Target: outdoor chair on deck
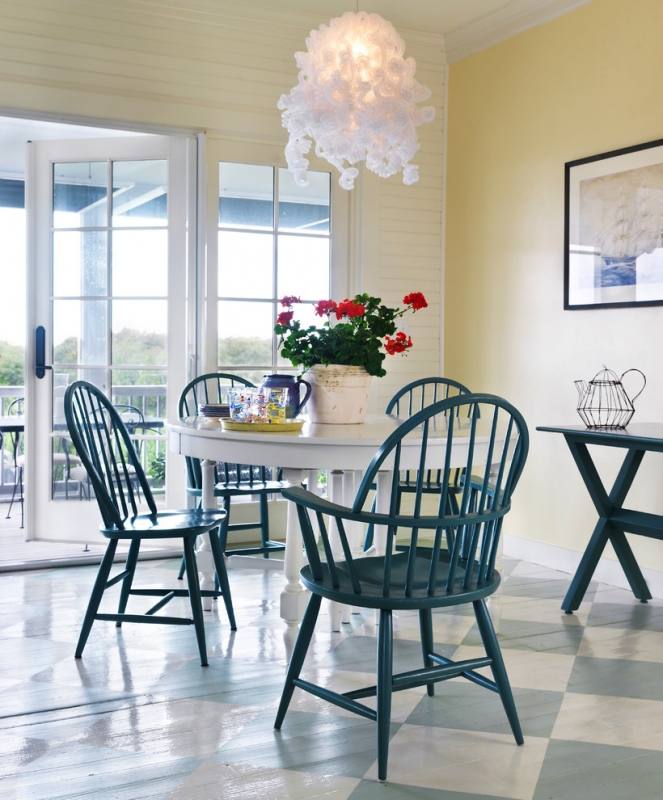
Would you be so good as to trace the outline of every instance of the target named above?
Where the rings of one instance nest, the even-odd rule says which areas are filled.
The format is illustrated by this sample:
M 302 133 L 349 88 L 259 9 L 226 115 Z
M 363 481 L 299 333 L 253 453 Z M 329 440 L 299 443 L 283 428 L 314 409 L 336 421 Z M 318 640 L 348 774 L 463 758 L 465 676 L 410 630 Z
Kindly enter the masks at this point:
M 6 517 L 6 519 L 10 519 L 13 506 L 18 494 L 18 501 L 20 505 L 21 515 L 21 521 L 20 528 L 24 528 L 24 480 L 25 458 L 24 454 L 20 452 L 20 432 L 15 432 L 10 435 L 14 481 L 11 498 Z M 12 401 L 7 408 L 7 416 L 20 416 L 24 414 L 24 397 L 19 397 Z
M 524 741 L 506 670 L 485 601 L 499 586 L 500 576 L 495 567 L 503 518 L 510 508 L 511 497 L 522 472 L 528 451 L 528 433 L 524 419 L 513 406 L 493 395 L 466 394 L 426 406 L 400 425 L 382 445 L 366 471 L 352 508 L 335 505 L 299 487 L 283 490 L 284 497 L 296 504 L 309 564 L 301 570 L 302 581 L 312 593 L 291 659 L 274 727 L 280 729 L 295 687 L 377 722 L 378 778 L 386 780 L 392 692 L 425 685 L 429 696 L 433 696 L 435 683 L 459 676 L 499 694 L 517 744 Z M 343 604 L 379 610 L 376 686 L 340 693 L 299 678 L 323 597 Z M 434 652 L 432 609 L 472 603 L 486 655 L 456 662 Z M 424 667 L 395 675 L 392 672 L 392 612 L 399 609 L 418 610 Z M 412 516 L 398 515 L 396 507 L 400 477 L 399 469 L 402 440 L 417 429 L 421 439 Z M 386 555 L 378 557 L 353 557 L 344 527 L 349 521 L 386 526 Z M 379 468 L 393 470 L 390 514 L 362 511 Z M 456 512 L 452 512 L 447 502 L 452 473 L 452 450 L 461 452 L 464 474 L 474 476 L 472 481 L 464 481 Z M 426 475 L 430 466 L 441 469 L 440 493 L 436 514 L 422 513 Z M 336 560 L 328 532 L 332 519 L 340 539 L 344 560 Z M 408 532 L 410 542 L 406 551 L 394 550 L 397 532 Z M 441 453 L 429 454 L 431 436 L 442 438 Z M 432 534 L 433 546 L 418 547 L 420 533 Z M 376 696 L 377 711 L 357 701 L 362 698 Z M 476 671 L 490 666 L 493 680 Z
M 223 596 L 232 631 L 236 628 L 226 569 L 219 538 L 218 529 L 225 517 L 225 512 L 204 510 L 157 511 L 152 493 L 129 434 L 118 413 L 104 394 L 93 385 L 79 380 L 67 388 L 64 403 L 67 426 L 74 446 L 87 472 L 102 516 L 101 532 L 109 541 L 93 589 L 82 627 L 75 655 L 80 658 L 95 620 L 115 621 L 118 628 L 124 622 L 140 622 L 176 625 L 194 624 L 196 633 L 201 664 L 207 666 L 207 657 L 201 596 Z M 188 584 L 188 589 L 136 589 L 132 587 L 141 541 L 182 538 Z M 195 549 L 197 536 L 209 535 L 220 591 L 200 591 Z M 174 597 L 189 597 L 193 618 L 155 615 Z M 117 613 L 98 613 L 99 606 L 105 590 L 121 581 L 121 590 Z M 130 596 L 152 596 L 161 598 L 144 614 L 124 613 Z M 108 579 L 119 541 L 130 541 L 125 570 Z M 141 488 L 149 513 L 139 513 L 135 481 Z
M 269 467 L 224 463 L 218 463 L 215 469 L 215 497 L 222 498 L 223 507 L 227 514 L 221 530 L 222 547 L 227 555 L 240 555 L 261 554 L 268 559 L 270 552 L 285 549 L 284 543 L 271 540 L 269 534 L 268 495 L 280 493 L 284 486 L 278 474 L 274 480 Z M 199 404 L 221 403 L 227 399 L 227 392 L 233 388 L 254 387 L 251 382 L 233 374 L 221 373 L 207 373 L 196 378 L 186 385 L 179 399 L 179 417 L 197 416 Z M 259 520 L 255 522 L 230 523 L 231 498 L 246 496 L 258 496 L 259 506 Z M 189 494 L 197 498 L 202 497 L 202 473 L 200 459 L 186 457 Z M 254 530 L 260 529 L 261 542 L 258 546 L 226 548 L 228 532 Z M 179 577 L 183 577 L 185 565 L 182 560 Z

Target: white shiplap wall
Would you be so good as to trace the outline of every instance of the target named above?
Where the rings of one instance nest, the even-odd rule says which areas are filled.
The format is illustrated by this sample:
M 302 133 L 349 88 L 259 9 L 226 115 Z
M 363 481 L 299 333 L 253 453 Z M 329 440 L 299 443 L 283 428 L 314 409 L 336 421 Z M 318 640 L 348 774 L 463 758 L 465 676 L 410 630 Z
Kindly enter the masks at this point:
M 283 14 L 277 3 L 261 0 L 240 3 L 221 0 L 0 0 L 0 108 L 117 121 L 139 126 L 177 126 L 240 141 L 286 142 L 275 105 L 278 96 L 296 81 L 293 53 L 302 48 L 307 31 L 324 21 L 319 15 Z M 407 324 L 416 346 L 407 358 L 390 359 L 390 375 L 374 387 L 374 404 L 377 409 L 404 381 L 441 371 L 440 333 L 442 326 L 442 215 L 445 87 L 446 69 L 442 37 L 424 32 L 401 30 L 411 54 L 418 60 L 418 78 L 432 88 L 437 114 L 435 122 L 421 128 L 421 183 L 405 188 L 396 178 L 385 182 L 366 175 L 354 201 L 353 270 L 355 285 L 395 302 L 411 289 L 425 291 L 431 306 Z M 347 4 L 339 2 L 338 13 L 347 10 Z

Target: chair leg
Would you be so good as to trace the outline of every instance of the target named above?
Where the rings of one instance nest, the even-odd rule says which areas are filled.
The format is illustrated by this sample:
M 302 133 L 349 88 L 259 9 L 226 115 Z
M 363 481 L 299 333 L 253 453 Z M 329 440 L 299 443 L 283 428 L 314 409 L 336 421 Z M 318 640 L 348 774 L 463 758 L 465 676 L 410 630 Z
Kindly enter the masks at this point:
M 218 539 L 220 551 L 225 563 L 228 532 L 229 528 L 230 504 L 230 497 L 228 497 L 223 499 L 223 507 L 226 515 L 218 529 Z M 222 591 L 219 574 L 216 570 L 215 573 L 215 581 L 214 585 L 215 591 Z M 226 577 L 227 575 L 227 568 L 226 570 Z
M 195 537 L 189 536 L 183 539 L 184 547 L 184 555 L 186 563 L 186 570 L 189 592 L 189 596 L 200 656 L 201 666 L 208 666 L 205 637 L 204 621 L 198 573 L 195 552 Z
M 182 580 L 186 569 L 186 561 L 183 555 L 182 557 L 178 574 L 178 580 Z
M 7 514 L 5 519 L 10 519 L 11 513 L 19 483 L 20 468 L 19 467 L 16 473 L 15 479 L 13 487 L 12 494 Z
M 269 558 L 268 542 L 269 540 L 269 518 L 267 497 L 264 493 L 259 496 L 260 519 L 261 541 L 264 549 L 263 556 L 265 559 Z
M 23 529 L 24 527 L 24 506 L 23 467 L 20 467 L 19 472 L 19 497 L 21 512 L 21 523 L 20 528 Z
M 392 611 L 381 609 L 378 633 L 377 665 L 377 735 L 378 757 L 378 780 L 385 781 L 387 777 L 387 769 L 390 729 L 392 682 L 393 648 Z
M 282 695 L 274 725 L 275 729 L 280 729 L 285 716 L 294 691 L 294 680 L 299 677 L 315 627 L 321 604 L 322 596 L 312 594 L 303 618 L 293 653 L 289 665 Z
M 131 542 L 125 567 L 128 573 L 122 582 L 121 590 L 118 608 L 118 614 L 122 614 L 125 612 L 133 580 L 140 547 L 140 539 L 135 539 Z M 122 624 L 119 619 L 116 623 L 116 627 L 120 628 Z
M 75 658 L 81 658 L 98 609 L 104 592 L 115 554 L 117 546 L 117 540 L 112 538 L 109 542 L 98 571 L 85 615 L 75 653 Z
M 220 544 L 218 529 L 214 529 L 209 532 L 210 544 L 215 566 L 217 582 L 220 588 L 228 617 L 232 632 L 237 630 L 227 571 L 223 553 Z
M 519 746 L 525 743 L 506 669 L 490 615 L 483 599 L 473 602 L 474 609 L 480 633 L 487 655 L 493 659 L 492 670 L 495 681 L 498 687 L 501 699 L 516 742 Z
M 423 657 L 425 667 L 431 667 L 435 666 L 429 656 L 434 650 L 432 615 L 431 609 L 419 609 L 420 633 Z M 427 693 L 431 698 L 435 693 L 435 684 L 432 682 L 427 684 Z

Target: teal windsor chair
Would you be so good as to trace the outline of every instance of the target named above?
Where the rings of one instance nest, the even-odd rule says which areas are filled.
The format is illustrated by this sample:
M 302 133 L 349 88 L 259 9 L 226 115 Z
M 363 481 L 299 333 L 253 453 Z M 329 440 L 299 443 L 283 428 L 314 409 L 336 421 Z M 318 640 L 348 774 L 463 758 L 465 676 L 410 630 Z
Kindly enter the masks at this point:
M 499 694 L 517 744 L 524 741 L 507 673 L 485 600 L 497 589 L 501 579 L 495 565 L 503 518 L 510 508 L 511 497 L 522 472 L 528 451 L 528 430 L 522 415 L 506 401 L 492 395 L 466 394 L 431 404 L 400 425 L 381 446 L 366 471 L 351 509 L 331 503 L 299 487 L 286 489 L 282 494 L 296 505 L 309 564 L 301 570 L 302 581 L 312 593 L 293 652 L 274 726 L 280 729 L 295 687 L 377 722 L 378 778 L 386 781 L 392 692 L 426 684 L 428 695 L 433 696 L 435 683 L 459 676 Z M 376 686 L 340 693 L 299 678 L 323 597 L 352 606 L 379 609 Z M 432 609 L 472 603 L 486 656 L 454 662 L 434 652 Z M 418 610 L 424 667 L 396 675 L 392 668 L 392 611 L 400 609 Z M 418 428 L 420 447 L 413 515 L 404 517 L 396 512 L 402 440 Z M 372 523 L 387 527 L 386 556 L 353 558 L 344 526 L 346 522 Z M 443 435 L 440 458 L 441 488 L 436 515 L 421 514 L 426 472 L 434 455 L 429 454 L 430 435 L 441 430 Z M 393 472 L 390 514 L 380 514 L 363 510 L 373 481 L 383 464 Z M 451 456 L 454 445 L 463 453 L 463 471 L 473 480 L 464 480 L 456 514 L 452 513 L 446 499 L 452 471 Z M 335 520 L 345 560 L 334 559 L 325 517 Z M 407 551 L 394 551 L 397 531 L 409 531 L 410 542 Z M 433 546 L 417 546 L 420 532 L 432 534 Z M 357 701 L 362 698 L 377 696 L 377 711 Z M 476 671 L 489 665 L 493 681 Z M 321 549 L 317 543 L 314 522 L 320 533 Z M 456 441 L 461 428 L 462 441 Z
M 433 403 L 471 392 L 466 386 L 459 382 L 449 378 L 434 376 L 416 380 L 399 389 L 387 405 L 384 413 L 406 419 Z M 396 511 L 400 513 L 403 494 L 416 493 L 417 489 L 416 475 L 411 471 L 403 471 L 397 488 Z M 427 494 L 439 494 L 441 490 L 441 470 L 428 469 L 422 485 L 422 493 Z M 457 512 L 457 503 L 456 499 L 459 489 L 460 469 L 452 470 L 451 479 L 447 500 L 452 512 Z M 373 543 L 374 525 L 367 526 L 364 548 L 368 550 Z
M 470 394 L 470 390 L 464 385 L 450 378 L 438 377 L 430 377 L 417 380 L 403 387 L 392 397 L 387 406 L 385 412 L 403 418 L 409 418 L 429 405 L 456 396 Z M 396 509 L 400 514 L 402 494 L 417 493 L 417 476 L 411 471 L 405 471 L 401 475 L 396 502 Z M 439 494 L 441 490 L 441 470 L 427 470 L 421 491 L 426 494 Z M 456 499 L 459 487 L 460 470 L 453 470 L 450 478 L 451 482 L 448 501 L 453 511 L 457 511 Z
M 220 463 L 215 468 L 215 497 L 223 498 L 223 507 L 227 514 L 221 529 L 222 549 L 229 555 L 263 554 L 263 558 L 268 558 L 270 552 L 285 549 L 284 543 L 269 540 L 268 495 L 280 493 L 285 484 L 278 480 L 272 480 L 270 470 L 263 466 Z M 207 373 L 194 379 L 185 386 L 179 400 L 178 413 L 181 418 L 197 415 L 199 403 L 221 403 L 230 388 L 237 387 L 254 387 L 251 382 L 236 375 L 225 373 Z M 258 522 L 229 523 L 231 497 L 254 495 L 259 497 L 259 518 Z M 225 548 L 229 531 L 251 530 L 260 529 L 262 543 L 256 547 L 245 547 Z M 197 498 L 202 496 L 202 475 L 200 459 L 186 457 L 189 494 Z M 178 577 L 182 579 L 185 569 L 185 564 L 183 559 Z
M 218 530 L 225 517 L 225 513 L 199 510 L 158 511 L 149 485 L 128 432 L 118 413 L 104 394 L 94 386 L 84 381 L 76 381 L 67 388 L 64 401 L 65 416 L 70 436 L 92 485 L 102 518 L 101 532 L 109 541 L 98 572 L 84 619 L 75 654 L 76 658 L 80 658 L 95 620 L 115 621 L 118 628 L 125 622 L 142 622 L 155 624 L 194 625 L 202 666 L 208 666 L 201 596 L 223 596 L 232 631 L 236 629 L 229 585 Z M 188 589 L 136 589 L 132 587 L 140 547 L 142 540 L 182 538 L 187 569 Z M 197 536 L 209 534 L 220 591 L 201 591 L 196 564 L 195 547 Z M 189 597 L 193 618 L 156 615 L 173 597 Z M 122 583 L 117 613 L 98 613 L 103 593 L 118 582 Z M 145 614 L 125 614 L 128 599 L 132 596 L 153 596 L 160 598 Z M 130 542 L 125 569 L 108 579 L 118 543 L 122 540 Z M 138 513 L 137 486 L 141 489 L 149 513 Z

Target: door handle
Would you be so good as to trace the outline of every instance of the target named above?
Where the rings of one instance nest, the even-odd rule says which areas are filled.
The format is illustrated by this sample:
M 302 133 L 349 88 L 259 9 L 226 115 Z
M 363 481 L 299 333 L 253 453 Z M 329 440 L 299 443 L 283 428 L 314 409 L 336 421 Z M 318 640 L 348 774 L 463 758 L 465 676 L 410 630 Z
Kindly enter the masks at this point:
M 52 366 L 46 365 L 46 334 L 44 326 L 38 326 L 35 331 L 35 374 L 38 379 L 44 379 L 47 370 L 51 370 Z

